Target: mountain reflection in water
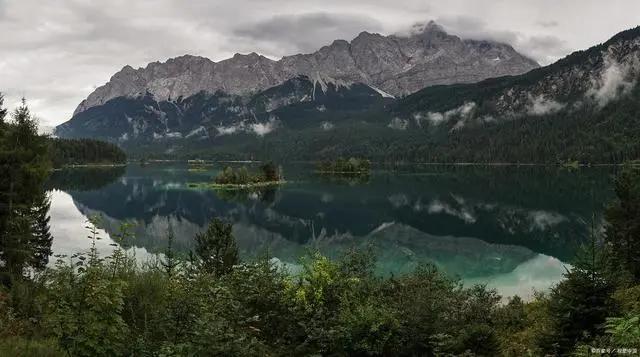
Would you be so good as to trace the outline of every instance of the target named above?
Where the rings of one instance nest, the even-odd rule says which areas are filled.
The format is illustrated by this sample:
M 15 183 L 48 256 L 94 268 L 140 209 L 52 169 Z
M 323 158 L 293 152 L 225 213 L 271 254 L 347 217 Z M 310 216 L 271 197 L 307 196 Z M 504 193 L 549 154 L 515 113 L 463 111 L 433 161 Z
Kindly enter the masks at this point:
M 570 171 L 553 168 L 528 167 L 424 167 L 391 172 L 377 169 L 368 181 L 359 183 L 325 180 L 309 174 L 312 168 L 303 164 L 284 168 L 289 183 L 279 188 L 253 193 L 220 193 L 186 188 L 188 182 L 209 181 L 216 173 L 216 167 L 204 172 L 189 172 L 186 166 L 151 166 L 144 168 L 132 166 L 115 173 L 88 170 L 82 173 L 66 174 L 58 173 L 58 181 L 52 180 L 51 187 L 64 190 L 52 192 L 52 227 L 55 253 L 70 252 L 88 247 L 84 219 L 100 213 L 105 235 L 116 233 L 124 222 L 135 221 L 135 238 L 125 244 L 135 247 L 141 257 L 166 247 L 168 229 L 174 230 L 176 249 L 186 252 L 193 248 L 195 234 L 203 230 L 212 217 L 222 217 L 234 221 L 234 233 L 244 259 L 251 259 L 267 252 L 295 270 L 300 257 L 313 248 L 336 259 L 346 248 L 372 249 L 378 259 L 378 271 L 382 274 L 398 274 L 409 271 L 421 263 L 431 262 L 450 274 L 461 277 L 468 283 L 485 283 L 508 295 L 530 293 L 532 288 L 543 289 L 559 279 L 564 271 L 562 262 L 570 261 L 577 247 L 587 239 L 593 216 L 598 227 L 602 225 L 602 206 L 612 195 L 610 188 L 611 169 L 589 169 Z

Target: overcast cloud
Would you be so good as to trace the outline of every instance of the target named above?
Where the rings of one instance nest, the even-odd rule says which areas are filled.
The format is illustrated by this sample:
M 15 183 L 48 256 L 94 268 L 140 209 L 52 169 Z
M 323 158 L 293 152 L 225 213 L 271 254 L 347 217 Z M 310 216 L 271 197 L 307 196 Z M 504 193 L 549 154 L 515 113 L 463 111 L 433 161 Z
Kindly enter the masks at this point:
M 6 106 L 13 107 L 22 96 L 26 96 L 32 109 L 45 125 L 56 125 L 68 120 L 76 106 L 97 86 L 103 84 L 126 64 L 137 67 L 185 54 L 206 56 L 216 61 L 232 56 L 235 52 L 246 53 L 254 51 L 275 59 L 299 52 L 310 52 L 337 39 L 350 40 L 362 31 L 390 34 L 405 31 L 417 22 L 435 20 L 452 33 L 462 37 L 503 41 L 543 64 L 548 64 L 576 50 L 603 42 L 618 32 L 640 24 L 640 2 L 635 0 L 449 0 L 445 2 L 434 0 L 189 0 L 0 0 L 0 91 L 6 95 Z

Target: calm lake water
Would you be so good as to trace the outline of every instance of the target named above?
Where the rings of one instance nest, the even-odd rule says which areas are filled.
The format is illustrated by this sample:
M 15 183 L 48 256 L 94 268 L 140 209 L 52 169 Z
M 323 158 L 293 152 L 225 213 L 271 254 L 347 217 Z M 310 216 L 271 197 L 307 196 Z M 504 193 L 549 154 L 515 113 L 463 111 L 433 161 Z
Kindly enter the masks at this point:
M 545 289 L 562 277 L 565 263 L 570 263 L 578 246 L 587 240 L 591 228 L 602 229 L 604 204 L 612 198 L 611 181 L 614 168 L 595 168 L 572 170 L 544 167 L 446 167 L 438 166 L 408 167 L 397 170 L 376 169 L 370 179 L 359 182 L 323 179 L 312 175 L 312 166 L 300 165 L 285 167 L 286 185 L 254 194 L 225 194 L 187 188 L 189 182 L 210 181 L 220 167 L 213 167 L 205 172 L 190 172 L 186 165 L 152 165 L 145 167 L 135 165 L 118 169 L 87 169 L 56 172 L 50 182 L 52 193 L 51 221 L 55 253 L 71 253 L 89 248 L 85 221 L 89 216 L 102 215 L 103 238 L 98 247 L 104 251 L 111 249 L 109 236 L 117 233 L 123 222 L 134 221 L 135 238 L 127 243 L 142 258 L 166 247 L 168 230 L 174 230 L 176 249 L 186 252 L 193 248 L 195 234 L 205 229 L 212 217 L 224 217 L 235 222 L 234 233 L 244 259 L 251 259 L 267 252 L 295 270 L 298 266 L 298 259 L 310 249 L 318 249 L 326 255 L 337 258 L 345 249 L 373 249 L 378 258 L 378 271 L 383 274 L 401 274 L 424 262 L 434 263 L 449 274 L 459 276 L 467 283 L 485 283 L 507 296 L 517 294 L 528 297 L 534 289 Z

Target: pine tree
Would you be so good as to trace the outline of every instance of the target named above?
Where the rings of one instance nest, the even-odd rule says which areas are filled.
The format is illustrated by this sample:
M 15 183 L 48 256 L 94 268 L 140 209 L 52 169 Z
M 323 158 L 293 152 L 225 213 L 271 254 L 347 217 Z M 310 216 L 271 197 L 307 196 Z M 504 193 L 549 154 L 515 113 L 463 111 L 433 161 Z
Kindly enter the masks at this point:
M 2 125 L 3 127 L 4 125 L 4 120 L 7 113 L 7 111 L 4 107 L 3 109 L 4 101 L 4 97 L 1 92 L 0 95 L 0 130 Z
M 262 172 L 264 176 L 264 180 L 270 182 L 279 180 L 277 169 L 277 168 L 273 162 L 268 162 L 261 167 Z
M 49 202 L 44 190 L 44 184 L 49 174 L 50 164 L 48 139 L 38 135 L 36 122 L 32 118 L 24 99 L 23 104 L 13 113 L 13 122 L 3 124 L 3 129 L 0 133 L 0 262 L 2 262 L 2 278 L 5 283 L 16 277 L 22 276 L 26 268 L 42 268 L 46 265 L 51 246 L 51 237 L 49 233 L 49 220 L 48 216 Z
M 605 214 L 607 221 L 606 239 L 613 251 L 614 259 L 612 260 L 617 266 L 614 268 L 619 268 L 630 274 L 636 281 L 640 281 L 640 171 L 630 166 L 625 166 L 615 181 L 615 191 L 617 198 L 615 202 L 607 207 Z
M 592 341 L 595 337 L 604 334 L 606 317 L 617 315 L 616 305 L 611 297 L 618 284 L 610 272 L 608 264 L 611 258 L 610 251 L 607 246 L 599 244 L 592 235 L 591 242 L 580 250 L 574 266 L 564 274 L 564 279 L 550 291 L 549 311 L 553 319 L 553 337 L 548 341 L 554 341 L 554 346 L 539 346 L 560 356 L 568 355 L 577 343 Z
M 201 266 L 204 271 L 218 275 L 223 275 L 229 273 L 233 267 L 239 263 L 239 257 L 238 248 L 232 233 L 233 225 L 229 222 L 222 221 L 218 218 L 214 218 L 210 223 L 206 232 L 196 234 L 196 253 L 201 261 Z
M 49 257 L 52 253 L 51 247 L 52 245 L 53 237 L 50 232 L 50 220 L 49 211 L 51 203 L 49 198 L 46 194 L 42 194 L 41 197 L 38 197 L 31 208 L 30 217 L 31 230 L 30 245 L 32 252 L 30 266 L 37 270 L 41 270 L 45 268 L 49 260 Z
M 165 273 L 169 276 L 173 276 L 178 265 L 180 261 L 175 250 L 173 246 L 174 238 L 175 240 L 175 235 L 172 227 L 170 225 L 169 229 L 167 246 L 164 251 L 164 259 L 160 260 L 160 263 Z

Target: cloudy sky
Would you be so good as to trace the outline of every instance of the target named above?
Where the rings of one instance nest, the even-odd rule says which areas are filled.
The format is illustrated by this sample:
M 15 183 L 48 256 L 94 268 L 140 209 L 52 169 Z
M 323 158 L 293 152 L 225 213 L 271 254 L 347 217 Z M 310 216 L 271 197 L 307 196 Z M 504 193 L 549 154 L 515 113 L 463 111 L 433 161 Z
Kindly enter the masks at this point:
M 619 31 L 640 25 L 640 1 L 633 0 L 299 0 L 0 0 L 0 91 L 6 95 L 5 106 L 12 107 L 24 95 L 43 125 L 56 125 L 69 119 L 76 106 L 96 87 L 108 81 L 111 76 L 127 64 L 137 67 L 188 53 L 208 57 L 215 61 L 230 57 L 236 52 L 245 53 L 254 51 L 275 59 L 287 54 L 312 51 L 339 38 L 350 40 L 362 31 L 390 34 L 405 31 L 415 23 L 434 20 L 442 25 L 451 33 L 467 38 L 492 39 L 510 43 L 518 50 L 545 65 L 572 52 L 605 41 Z

